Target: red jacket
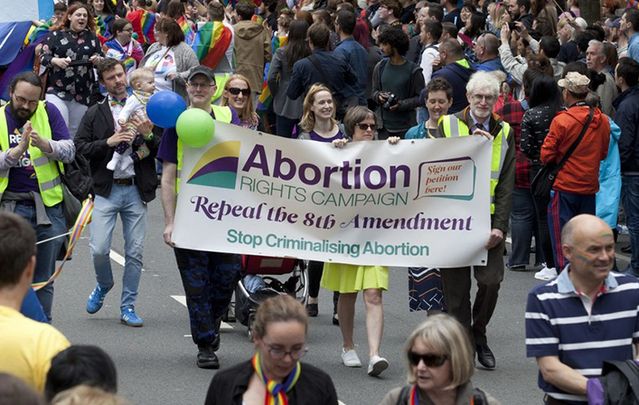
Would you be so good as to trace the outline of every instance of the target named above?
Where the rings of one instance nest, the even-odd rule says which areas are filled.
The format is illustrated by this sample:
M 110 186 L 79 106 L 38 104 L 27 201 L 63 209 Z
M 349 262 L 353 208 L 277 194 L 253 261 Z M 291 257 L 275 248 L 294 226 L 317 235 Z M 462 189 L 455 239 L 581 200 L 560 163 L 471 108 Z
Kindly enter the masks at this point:
M 610 138 L 610 128 L 608 117 L 597 108 L 594 113 L 592 121 L 582 140 L 558 174 L 553 189 L 583 195 L 594 195 L 599 189 L 599 164 L 607 155 Z M 541 160 L 544 164 L 551 163 L 558 163 L 577 138 L 587 119 L 589 112 L 589 106 L 580 105 L 571 107 L 564 111 L 559 112 L 552 121 L 547 135 L 541 149 Z

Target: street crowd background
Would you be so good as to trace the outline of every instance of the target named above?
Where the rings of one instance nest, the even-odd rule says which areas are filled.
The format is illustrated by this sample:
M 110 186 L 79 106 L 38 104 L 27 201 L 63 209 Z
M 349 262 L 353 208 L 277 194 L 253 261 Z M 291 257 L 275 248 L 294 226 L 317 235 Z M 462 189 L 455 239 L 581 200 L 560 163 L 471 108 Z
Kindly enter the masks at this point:
M 74 346 L 55 329 L 53 276 L 66 231 L 75 221 L 65 221 L 66 186 L 60 168 L 82 159 L 90 169 L 95 198 L 81 208 L 86 216 L 91 208 L 90 247 L 97 286 L 87 293 L 86 312 L 96 314 L 115 283 L 109 254 L 117 216 L 121 216 L 126 251 L 119 321 L 132 328 L 145 325 L 135 305 L 141 280 L 148 204 L 163 203 L 164 240 L 174 253 L 184 289 L 198 368 L 217 369 L 205 403 L 337 403 L 337 394 L 328 372 L 299 361 L 304 355 L 308 317 L 317 317 L 320 287 L 334 292 L 332 321 L 342 333 L 341 359 L 344 367 L 363 367 L 353 337 L 356 298 L 362 290 L 368 347 L 366 374 L 375 379 L 392 364 L 381 354 L 384 325 L 383 295 L 389 288 L 388 267 L 307 262 L 308 291 L 301 304 L 282 295 L 266 300 L 249 320 L 256 351 L 250 362 L 219 365 L 220 325 L 226 317 L 238 281 L 250 295 L 266 287 L 260 276 L 248 274 L 238 254 L 181 250 L 171 240 L 183 145 L 202 146 L 214 119 L 281 137 L 330 143 L 341 149 L 350 142 L 481 136 L 493 142 L 491 173 L 491 234 L 487 235 L 488 265 L 453 269 L 408 268 L 410 311 L 423 311 L 425 320 L 407 339 L 408 385 L 390 391 L 380 403 L 499 403 L 470 382 L 475 366 L 495 370 L 499 356 L 489 348 L 486 331 L 498 301 L 499 288 L 506 271 L 526 272 L 545 283 L 531 292 L 526 309 L 526 348 L 539 365 L 539 398 L 525 403 L 596 403 L 609 389 L 599 380 L 604 360 L 629 360 L 639 335 L 637 305 L 639 256 L 639 5 L 636 1 L 522 0 L 491 1 L 339 0 L 92 0 L 56 1 L 50 19 L 0 24 L 0 121 L 0 208 L 28 221 L 42 244 L 23 260 L 6 239 L 0 273 L 15 266 L 15 276 L 0 276 L 0 355 L 0 391 L 22 403 L 127 403 L 117 392 L 116 364 L 97 346 Z M 0 227 L 28 252 L 33 243 L 23 225 L 10 216 L 0 218 Z M 615 338 L 589 330 L 592 315 L 602 324 L 621 317 L 629 322 L 614 325 Z M 556 166 L 552 192 L 538 193 L 538 172 Z M 622 236 L 631 263 L 624 269 L 614 261 L 614 243 Z M 471 308 L 471 271 L 479 286 Z M 610 350 L 591 353 L 603 341 Z M 583 330 L 558 325 L 583 323 Z

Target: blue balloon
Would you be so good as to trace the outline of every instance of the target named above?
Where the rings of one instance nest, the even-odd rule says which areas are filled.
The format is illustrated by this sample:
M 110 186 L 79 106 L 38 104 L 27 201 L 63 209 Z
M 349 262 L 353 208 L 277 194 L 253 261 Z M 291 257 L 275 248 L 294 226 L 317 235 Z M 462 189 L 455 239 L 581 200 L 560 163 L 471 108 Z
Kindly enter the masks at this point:
M 157 126 L 163 128 L 171 128 L 175 127 L 178 118 L 187 108 L 186 102 L 181 96 L 174 92 L 170 91 L 159 91 L 151 96 L 146 106 L 147 115 L 152 123 Z

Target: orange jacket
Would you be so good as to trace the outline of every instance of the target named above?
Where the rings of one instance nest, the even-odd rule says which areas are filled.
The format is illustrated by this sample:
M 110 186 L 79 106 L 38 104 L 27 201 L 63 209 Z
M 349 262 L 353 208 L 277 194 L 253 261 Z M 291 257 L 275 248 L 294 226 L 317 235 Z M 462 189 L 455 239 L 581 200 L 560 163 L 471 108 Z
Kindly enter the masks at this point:
M 599 164 L 607 155 L 610 138 L 610 128 L 608 117 L 597 108 L 594 113 L 592 121 L 582 140 L 558 174 L 553 189 L 583 195 L 594 195 L 599 189 Z M 541 161 L 545 164 L 559 162 L 573 143 L 577 138 L 587 119 L 589 112 L 589 107 L 584 105 L 571 106 L 566 111 L 560 111 L 551 122 L 550 128 L 541 149 Z

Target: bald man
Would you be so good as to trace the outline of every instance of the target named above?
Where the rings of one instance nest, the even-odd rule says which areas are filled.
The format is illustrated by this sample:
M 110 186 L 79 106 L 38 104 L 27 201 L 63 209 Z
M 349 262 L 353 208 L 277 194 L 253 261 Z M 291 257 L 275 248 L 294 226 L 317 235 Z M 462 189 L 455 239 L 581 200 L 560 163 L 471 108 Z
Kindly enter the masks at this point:
M 529 293 L 525 317 L 527 356 L 536 358 L 539 368 L 538 386 L 547 394 L 546 403 L 586 403 L 587 386 L 596 383 L 596 377 L 600 376 L 603 361 L 624 360 L 633 358 L 633 345 L 639 350 L 639 285 L 635 277 L 611 272 L 615 257 L 613 233 L 607 224 L 595 216 L 584 214 L 573 217 L 561 230 L 562 252 L 571 263 L 554 280 L 537 286 Z

